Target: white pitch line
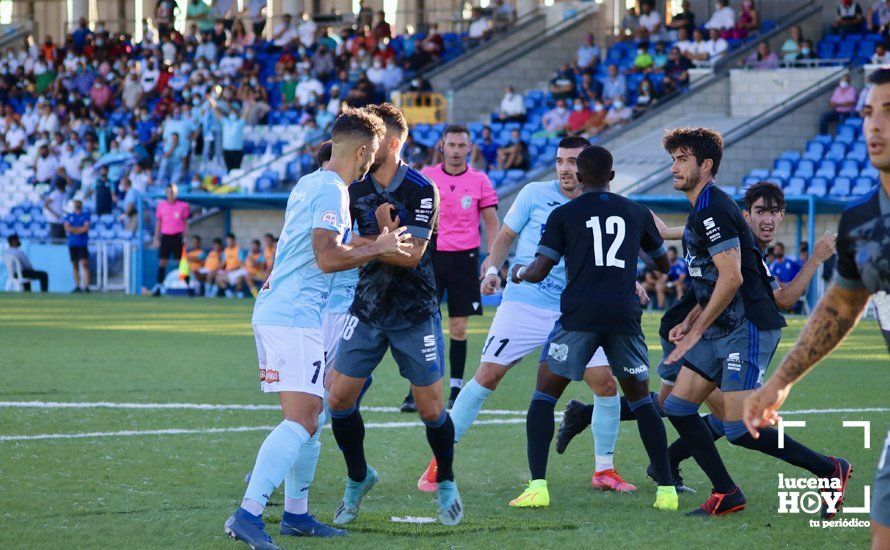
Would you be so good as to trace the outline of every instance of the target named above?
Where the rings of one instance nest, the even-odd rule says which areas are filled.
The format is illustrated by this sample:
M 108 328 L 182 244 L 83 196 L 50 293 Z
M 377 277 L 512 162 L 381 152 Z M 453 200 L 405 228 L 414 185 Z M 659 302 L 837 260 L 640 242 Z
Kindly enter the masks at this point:
M 280 411 L 280 405 L 236 404 L 167 403 L 129 403 L 107 402 L 56 402 L 34 401 L 0 401 L 0 408 L 75 409 L 103 408 L 108 409 L 175 410 L 213 410 L 224 411 L 233 410 L 262 411 L 269 410 Z M 503 416 L 514 416 L 527 413 L 525 411 L 492 409 L 494 410 L 481 410 L 480 414 Z M 401 411 L 396 407 L 384 407 L 362 406 L 360 410 L 368 412 L 393 413 Z
M 0 441 L 24 441 L 62 439 L 73 439 L 115 437 L 128 437 L 146 435 L 160 435 L 205 434 L 262 431 L 271 431 L 276 426 L 240 426 L 242 427 L 220 428 L 185 429 L 129 430 L 110 432 L 92 432 L 22 435 L 0 435 Z M 416 421 L 407 421 L 404 422 L 365 423 L 365 427 L 374 429 L 381 428 L 387 429 L 422 427 L 423 423 Z M 484 420 L 475 422 L 474 425 L 491 425 L 518 424 L 526 422 L 524 418 Z

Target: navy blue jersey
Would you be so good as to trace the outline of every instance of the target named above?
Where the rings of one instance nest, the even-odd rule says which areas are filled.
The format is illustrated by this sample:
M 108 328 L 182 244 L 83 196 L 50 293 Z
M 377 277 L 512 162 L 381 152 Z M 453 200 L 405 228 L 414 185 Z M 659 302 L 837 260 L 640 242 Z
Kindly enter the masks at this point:
M 763 261 L 752 234 L 738 206 L 732 198 L 713 184 L 709 184 L 701 192 L 687 220 L 683 238 L 683 243 L 689 277 L 690 288 L 698 303 L 704 308 L 710 301 L 718 276 L 718 271 L 712 257 L 731 248 L 739 248 L 743 283 L 730 302 L 702 336 L 707 339 L 718 338 L 728 335 L 746 319 L 762 330 L 778 329 L 785 326 L 785 320 L 775 305 L 770 284 L 771 278 Z
M 690 312 L 696 306 L 696 301 L 693 292 L 686 292 L 681 299 L 675 302 L 663 315 L 660 323 L 659 332 L 659 336 L 665 340 L 669 340 L 668 336 L 670 331 L 676 326 L 683 322 Z
M 841 217 L 838 231 L 837 248 L 838 256 L 835 283 L 846 288 L 867 290 L 873 296 L 877 317 L 889 349 L 890 349 L 890 198 L 880 185 L 874 192 L 847 207 Z
M 641 249 L 654 259 L 665 254 L 663 240 L 648 209 L 624 197 L 610 192 L 588 192 L 553 210 L 549 216 L 537 252 L 558 263 L 565 256 L 567 284 L 561 296 L 561 324 L 566 330 L 618 334 L 641 334 L 640 320 L 642 311 L 635 289 L 637 258 Z
M 396 330 L 407 328 L 423 322 L 439 311 L 430 245 L 428 246 L 417 266 L 409 269 L 373 260 L 360 268 L 359 278 L 350 312 L 364 323 L 377 328 Z M 370 174 L 364 179 L 349 186 L 350 213 L 360 236 L 374 236 L 380 233 L 375 214 L 377 207 L 388 202 L 396 208 L 401 222 L 412 236 L 429 241 L 436 231 L 439 203 L 438 189 L 427 177 L 403 163 L 388 187 L 384 190 Z

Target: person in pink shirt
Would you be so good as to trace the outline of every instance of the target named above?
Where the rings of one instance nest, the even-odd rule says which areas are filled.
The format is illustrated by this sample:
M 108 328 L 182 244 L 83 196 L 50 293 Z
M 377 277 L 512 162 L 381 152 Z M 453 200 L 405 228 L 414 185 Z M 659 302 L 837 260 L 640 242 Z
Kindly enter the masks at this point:
M 464 126 L 450 125 L 445 130 L 442 140 L 443 163 L 423 169 L 422 173 L 435 183 L 440 193 L 439 228 L 433 254 L 433 261 L 440 302 L 447 290 L 450 340 L 449 356 L 451 379 L 450 407 L 462 387 L 467 353 L 466 331 L 469 315 L 482 315 L 478 256 L 481 242 L 480 221 L 484 223 L 489 249 L 501 226 L 496 212 L 498 198 L 486 173 L 471 168 L 468 164 L 468 156 L 472 150 L 469 130 Z M 487 263 L 482 264 L 482 273 L 488 268 Z
M 93 86 L 90 91 L 90 100 L 92 105 L 98 110 L 103 111 L 107 108 L 112 98 L 112 92 L 106 81 L 101 78 L 96 78 Z
M 831 110 L 822 114 L 820 121 L 820 134 L 828 134 L 830 123 L 840 123 L 854 113 L 856 107 L 858 96 L 855 88 L 851 85 L 849 75 L 844 75 L 833 92 L 829 102 Z
M 166 200 L 159 203 L 156 210 L 156 219 L 153 247 L 158 248 L 158 258 L 159 264 L 158 268 L 157 283 L 152 292 L 152 296 L 160 296 L 165 276 L 168 259 L 172 256 L 175 262 L 180 261 L 184 242 L 187 238 L 188 232 L 188 220 L 190 213 L 189 205 L 183 201 L 177 200 L 178 190 L 176 184 L 170 183 L 166 187 Z

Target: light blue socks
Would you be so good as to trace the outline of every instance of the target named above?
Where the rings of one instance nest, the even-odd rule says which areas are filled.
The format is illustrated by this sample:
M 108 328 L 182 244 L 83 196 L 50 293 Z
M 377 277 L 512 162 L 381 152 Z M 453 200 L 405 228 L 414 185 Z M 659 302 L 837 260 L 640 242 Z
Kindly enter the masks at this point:
M 476 419 L 485 401 L 494 391 L 480 385 L 475 379 L 471 379 L 460 392 L 450 413 L 455 430 L 455 444 L 459 441 Z
M 311 437 L 305 428 L 297 422 L 283 420 L 265 439 L 259 450 L 253 471 L 241 507 L 253 515 L 260 515 L 272 492 L 279 486 L 298 459 L 301 452 Z
M 613 468 L 613 457 L 619 430 L 621 406 L 619 395 L 607 397 L 594 396 L 594 406 L 592 417 L 591 429 L 594 441 L 596 468 L 597 472 Z

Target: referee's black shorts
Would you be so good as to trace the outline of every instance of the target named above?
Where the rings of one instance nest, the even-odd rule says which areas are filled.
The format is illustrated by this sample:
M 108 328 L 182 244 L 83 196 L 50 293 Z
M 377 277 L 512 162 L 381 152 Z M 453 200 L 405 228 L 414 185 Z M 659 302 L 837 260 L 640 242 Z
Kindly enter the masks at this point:
M 478 248 L 473 250 L 449 252 L 433 251 L 433 261 L 439 302 L 443 297 L 447 291 L 447 304 L 449 317 L 465 317 L 473 315 L 482 315 L 481 295 L 479 275 Z
M 181 259 L 183 244 L 183 233 L 169 235 L 165 234 L 161 234 L 160 239 L 158 253 L 158 258 L 161 260 L 166 260 L 172 255 L 173 259 L 177 261 Z

